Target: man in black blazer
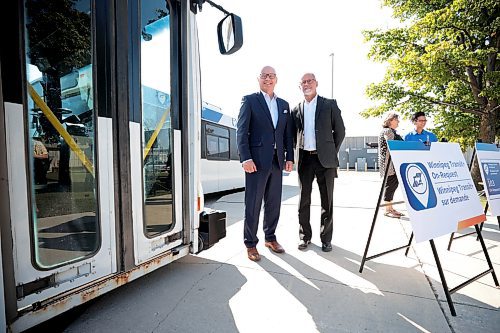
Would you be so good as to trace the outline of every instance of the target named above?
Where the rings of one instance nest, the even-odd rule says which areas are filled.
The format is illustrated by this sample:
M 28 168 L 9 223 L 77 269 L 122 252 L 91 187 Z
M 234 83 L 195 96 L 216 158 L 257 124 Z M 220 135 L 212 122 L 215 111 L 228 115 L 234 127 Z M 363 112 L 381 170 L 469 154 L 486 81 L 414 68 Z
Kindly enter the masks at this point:
M 247 251 L 248 258 L 253 261 L 260 261 L 260 256 L 256 248 L 258 241 L 257 234 L 261 204 L 264 199 L 264 215 L 263 228 L 265 236 L 265 246 L 277 253 L 285 252 L 276 239 L 275 232 L 279 218 L 280 212 L 282 188 L 282 170 L 291 171 L 293 166 L 293 131 L 288 102 L 274 95 L 274 88 L 277 82 L 277 77 L 274 68 L 267 66 L 262 69 L 258 79 L 261 91 L 243 97 L 237 124 L 237 139 L 240 158 L 245 174 L 245 202 L 244 241 Z
M 292 111 L 292 117 L 294 125 L 294 137 L 298 152 L 298 173 L 300 189 L 300 198 L 298 211 L 300 228 L 300 242 L 298 248 L 304 251 L 311 242 L 312 234 L 310 219 L 311 192 L 314 178 L 316 177 L 320 193 L 321 205 L 320 237 L 322 244 L 322 250 L 327 253 L 333 249 L 331 243 L 333 227 L 333 200 L 334 180 L 337 176 L 338 158 L 338 151 L 345 136 L 345 129 L 341 113 L 335 100 L 318 96 L 316 90 L 318 85 L 314 73 L 305 73 L 302 78 L 300 84 L 305 100 L 295 107 Z

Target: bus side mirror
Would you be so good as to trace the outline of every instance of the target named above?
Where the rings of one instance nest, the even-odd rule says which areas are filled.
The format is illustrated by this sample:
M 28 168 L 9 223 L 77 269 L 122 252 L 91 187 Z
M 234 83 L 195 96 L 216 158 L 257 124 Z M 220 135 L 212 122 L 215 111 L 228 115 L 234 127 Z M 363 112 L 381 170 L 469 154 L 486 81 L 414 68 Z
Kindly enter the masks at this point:
M 217 30 L 218 35 L 219 49 L 221 54 L 231 54 L 239 50 L 243 44 L 242 22 L 240 17 L 234 14 L 229 14 L 218 23 Z

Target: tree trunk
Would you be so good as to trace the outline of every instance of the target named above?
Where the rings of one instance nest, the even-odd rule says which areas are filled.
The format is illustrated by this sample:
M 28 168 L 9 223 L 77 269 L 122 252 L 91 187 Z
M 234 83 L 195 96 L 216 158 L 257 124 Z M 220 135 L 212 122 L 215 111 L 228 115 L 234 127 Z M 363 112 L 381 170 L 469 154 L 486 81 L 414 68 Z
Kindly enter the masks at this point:
M 60 112 L 58 112 L 62 105 L 61 96 L 60 79 L 60 75 L 54 70 L 48 69 L 44 74 L 45 87 L 44 92 L 45 101 L 50 110 L 52 111 L 59 121 L 63 120 L 62 119 Z M 54 143 L 59 143 L 59 134 L 45 116 L 42 116 L 40 120 L 43 130 L 45 134 L 45 142 Z
M 490 103 L 487 108 L 486 113 L 482 115 L 480 125 L 480 129 L 479 138 L 485 143 L 495 143 L 496 128 L 496 124 L 498 109 L 492 112 L 490 111 L 493 107 L 490 105 L 494 103 Z
M 487 109 L 489 111 L 482 115 L 480 124 L 480 128 L 479 139 L 484 143 L 495 143 L 496 130 L 497 124 L 496 122 L 498 117 L 498 109 L 492 112 L 490 111 L 494 106 L 491 105 L 495 103 L 489 103 Z M 482 190 L 484 188 L 484 184 L 482 184 L 482 180 L 480 174 L 479 166 L 476 159 L 474 162 L 471 172 L 472 177 L 478 191 Z

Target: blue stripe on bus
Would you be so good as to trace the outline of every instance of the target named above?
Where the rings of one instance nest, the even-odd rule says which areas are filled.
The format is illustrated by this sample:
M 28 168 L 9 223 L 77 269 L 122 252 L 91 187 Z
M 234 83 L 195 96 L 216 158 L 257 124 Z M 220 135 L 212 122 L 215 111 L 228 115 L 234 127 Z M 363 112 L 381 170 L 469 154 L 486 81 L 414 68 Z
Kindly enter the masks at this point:
M 485 151 L 497 151 L 500 149 L 498 148 L 497 148 L 496 144 L 482 143 L 476 143 L 476 150 Z
M 417 141 L 408 141 L 392 140 L 387 141 L 390 150 L 430 150 L 430 146 L 426 146 L 423 142 Z
M 210 109 L 203 107 L 202 110 L 202 119 L 208 120 L 213 122 L 218 123 L 221 119 L 223 115 L 220 113 Z

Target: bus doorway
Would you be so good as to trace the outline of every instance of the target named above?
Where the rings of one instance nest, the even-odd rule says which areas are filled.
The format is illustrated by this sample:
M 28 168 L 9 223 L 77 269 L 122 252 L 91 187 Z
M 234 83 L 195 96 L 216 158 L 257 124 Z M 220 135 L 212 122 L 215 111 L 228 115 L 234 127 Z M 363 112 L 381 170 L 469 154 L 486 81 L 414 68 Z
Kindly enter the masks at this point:
M 21 87 L 18 96 L 7 96 L 4 103 L 7 168 L 9 182 L 10 222 L 5 230 L 12 235 L 12 266 L 5 271 L 13 272 L 15 288 L 9 288 L 15 296 L 15 304 L 8 304 L 9 322 L 12 315 L 31 311 L 43 305 L 44 301 L 117 272 L 118 268 L 118 255 L 116 243 L 116 231 L 113 160 L 116 144 L 113 140 L 113 120 L 106 112 L 105 107 L 96 103 L 97 88 L 95 76 L 100 69 L 96 54 L 96 43 L 99 38 L 95 33 L 97 10 L 92 0 L 83 0 L 54 4 L 49 1 L 27 1 L 20 2 L 20 12 L 13 11 L 8 13 L 23 23 L 21 33 L 22 46 L 12 48 L 21 54 L 18 71 L 6 73 L 10 82 Z M 40 319 L 29 318 L 20 327 L 28 326 Z M 13 74 L 22 73 L 20 77 Z
M 172 92 L 171 81 L 178 81 L 171 56 L 176 40 L 172 38 L 172 29 L 176 29 L 175 24 L 175 7 L 162 0 L 141 1 L 140 22 L 140 36 L 136 43 L 139 47 L 140 102 L 130 124 L 131 180 L 134 234 L 134 250 L 135 264 L 139 264 L 160 253 L 182 244 L 183 229 L 182 216 L 182 183 L 179 171 L 181 170 L 181 133 L 179 118 L 177 94 Z

